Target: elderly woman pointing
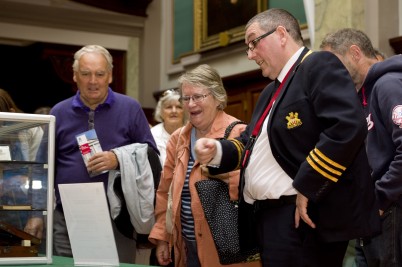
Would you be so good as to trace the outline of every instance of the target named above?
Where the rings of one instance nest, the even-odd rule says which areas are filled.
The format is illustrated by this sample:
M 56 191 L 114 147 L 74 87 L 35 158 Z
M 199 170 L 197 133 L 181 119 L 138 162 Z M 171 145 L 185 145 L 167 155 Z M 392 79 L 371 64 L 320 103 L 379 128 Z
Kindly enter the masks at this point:
M 215 138 L 222 138 L 227 127 L 238 119 L 225 113 L 223 110 L 226 106 L 227 100 L 227 95 L 220 77 L 216 70 L 207 65 L 201 65 L 183 74 L 179 79 L 179 88 L 184 109 L 190 121 L 184 126 L 173 133 L 167 145 L 167 154 L 162 176 L 156 195 L 156 207 L 155 211 L 156 221 L 149 237 L 150 241 L 157 245 L 156 255 L 160 264 L 165 266 L 171 262 L 169 246 L 174 246 L 175 266 L 183 267 L 188 266 L 221 266 L 216 248 L 195 187 L 196 182 L 203 179 L 207 179 L 207 175 L 194 155 L 194 145 L 197 139 L 204 137 Z M 238 193 L 239 172 L 235 171 L 225 175 L 229 188 L 231 199 L 237 199 Z M 172 184 L 172 219 L 173 229 L 170 235 L 166 226 L 166 216 L 169 188 Z M 244 130 L 245 125 L 238 125 L 233 128 L 229 137 L 236 137 Z M 241 263 L 227 266 L 260 266 L 260 261 L 249 263 Z

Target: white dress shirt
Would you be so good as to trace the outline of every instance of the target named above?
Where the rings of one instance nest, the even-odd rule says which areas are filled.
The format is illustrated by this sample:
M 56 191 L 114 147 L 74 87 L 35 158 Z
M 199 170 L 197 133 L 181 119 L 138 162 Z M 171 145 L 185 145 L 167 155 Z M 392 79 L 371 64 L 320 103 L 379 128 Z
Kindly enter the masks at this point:
M 246 202 L 252 204 L 255 200 L 276 199 L 285 195 L 295 195 L 297 192 L 292 185 L 293 180 L 287 175 L 277 162 L 273 156 L 268 138 L 267 129 L 266 131 L 270 113 L 268 115 L 262 125 L 261 133 L 256 140 L 246 169 L 244 174 L 245 176 L 244 198 Z M 291 57 L 279 74 L 277 79 L 282 82 L 288 72 L 300 56 L 304 48 L 303 46 Z M 216 155 L 209 165 L 219 165 L 222 157 L 222 149 L 220 144 L 217 140 L 218 151 Z

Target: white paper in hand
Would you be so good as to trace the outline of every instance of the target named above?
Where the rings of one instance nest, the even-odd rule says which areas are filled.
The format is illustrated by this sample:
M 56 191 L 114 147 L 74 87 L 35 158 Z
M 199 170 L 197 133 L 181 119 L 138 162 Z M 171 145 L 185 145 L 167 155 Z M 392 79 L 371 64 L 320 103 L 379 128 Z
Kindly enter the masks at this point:
M 89 159 L 95 154 L 103 151 L 96 133 L 95 129 L 92 129 L 87 131 L 80 134 L 76 135 L 76 138 L 85 166 L 87 166 Z M 93 172 L 89 171 L 90 178 L 106 172 L 108 171 L 106 169 L 105 171 L 98 173 Z

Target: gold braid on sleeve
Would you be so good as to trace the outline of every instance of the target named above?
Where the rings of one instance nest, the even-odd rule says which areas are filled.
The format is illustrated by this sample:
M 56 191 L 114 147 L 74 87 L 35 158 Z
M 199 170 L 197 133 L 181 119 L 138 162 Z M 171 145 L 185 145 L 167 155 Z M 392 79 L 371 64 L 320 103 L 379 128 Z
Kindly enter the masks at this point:
M 238 161 L 235 169 L 239 169 L 241 164 L 241 156 L 244 149 L 244 147 L 243 143 L 242 143 L 236 139 L 227 139 L 234 144 L 237 150 L 238 154 Z

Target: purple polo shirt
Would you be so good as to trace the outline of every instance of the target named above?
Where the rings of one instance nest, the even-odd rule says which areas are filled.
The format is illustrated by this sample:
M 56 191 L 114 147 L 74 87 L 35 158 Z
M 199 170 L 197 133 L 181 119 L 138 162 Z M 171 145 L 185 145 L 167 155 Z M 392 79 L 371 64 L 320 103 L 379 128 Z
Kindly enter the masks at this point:
M 89 130 L 88 119 L 89 108 L 85 106 L 79 97 L 81 93 L 78 91 L 76 95 L 58 103 L 51 109 L 51 115 L 56 116 L 55 149 L 55 181 L 56 203 L 61 204 L 58 184 L 98 182 L 103 182 L 106 189 L 108 178 L 108 172 L 94 177 L 89 176 L 80 152 L 76 139 L 76 135 Z M 114 92 L 109 88 L 108 95 L 106 101 L 98 106 L 95 111 L 94 122 L 94 126 L 103 151 L 107 151 L 119 147 L 134 143 L 147 143 L 157 151 L 156 145 L 150 130 L 149 124 L 143 111 L 138 101 L 128 96 Z

